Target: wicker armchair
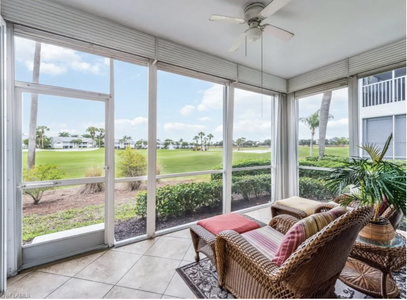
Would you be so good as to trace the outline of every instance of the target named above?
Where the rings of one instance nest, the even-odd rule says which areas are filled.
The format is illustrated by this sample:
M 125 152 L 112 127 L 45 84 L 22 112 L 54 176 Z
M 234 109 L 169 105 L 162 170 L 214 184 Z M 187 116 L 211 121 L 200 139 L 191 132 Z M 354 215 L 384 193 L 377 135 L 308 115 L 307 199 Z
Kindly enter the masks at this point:
M 389 220 L 395 230 L 398 229 L 399 225 L 400 225 L 403 219 L 403 213 L 396 209 L 392 206 L 389 206 L 381 215 L 381 216 Z M 343 201 L 349 196 L 343 195 L 339 196 L 333 200 L 336 203 L 325 203 L 320 205 L 316 208 L 314 212 L 317 213 L 327 211 L 338 205 L 340 205 L 342 201 Z M 353 201 L 347 206 L 353 208 L 361 206 L 359 205 L 361 204 L 357 201 Z
M 366 206 L 348 212 L 331 223 L 300 245 L 294 253 L 279 267 L 273 263 L 236 232 L 232 231 L 224 231 L 219 234 L 216 240 L 215 246 L 217 258 L 217 269 L 219 277 L 219 285 L 227 289 L 238 298 L 328 298 L 335 297 L 334 288 L 335 283 L 345 264 L 358 233 L 372 216 L 372 210 Z M 280 215 L 272 219 L 269 225 L 284 234 L 298 220 L 291 216 Z

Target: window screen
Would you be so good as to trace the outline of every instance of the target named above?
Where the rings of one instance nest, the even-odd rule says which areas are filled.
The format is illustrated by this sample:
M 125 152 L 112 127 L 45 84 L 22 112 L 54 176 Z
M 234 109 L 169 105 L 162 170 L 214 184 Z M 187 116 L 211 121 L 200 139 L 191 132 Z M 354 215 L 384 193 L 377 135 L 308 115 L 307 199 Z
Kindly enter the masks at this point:
M 388 117 L 383 117 L 364 119 L 363 126 L 363 144 L 374 144 L 381 148 L 383 147 L 385 143 L 388 136 L 392 133 L 393 129 L 393 120 L 392 115 Z M 391 159 L 393 154 L 393 146 L 391 145 L 386 153 L 385 158 Z M 364 151 L 363 156 L 368 155 Z

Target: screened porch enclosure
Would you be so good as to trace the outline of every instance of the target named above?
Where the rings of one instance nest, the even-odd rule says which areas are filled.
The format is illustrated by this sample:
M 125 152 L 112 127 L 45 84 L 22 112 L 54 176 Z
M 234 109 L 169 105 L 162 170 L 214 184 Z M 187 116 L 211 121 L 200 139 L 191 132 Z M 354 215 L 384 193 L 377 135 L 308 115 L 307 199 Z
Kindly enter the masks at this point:
M 337 196 L 324 187 L 324 179 L 334 167 L 338 167 L 350 157 L 364 155 L 357 146 L 365 142 L 383 143 L 391 132 L 395 138 L 386 158 L 401 164 L 406 157 L 405 63 L 406 59 L 405 34 L 390 41 L 384 40 L 363 50 L 350 52 L 306 71 L 290 66 L 284 76 L 274 75 L 273 68 L 259 69 L 257 61 L 244 64 L 244 58 L 223 57 L 133 28 L 81 9 L 65 6 L 58 1 L 1 0 L 3 52 L 7 57 L 6 69 L 1 69 L 6 87 L 2 84 L 1 121 L 1 137 L 2 171 L 2 203 L 0 207 L 2 230 L 0 237 L 8 236 L 7 246 L 7 276 L 15 275 L 18 271 L 92 250 L 122 246 L 188 228 L 201 219 L 232 212 L 247 213 L 269 207 L 276 200 L 297 196 L 324 202 L 332 200 Z M 311 124 L 311 117 L 321 110 L 324 100 L 329 95 L 329 102 L 325 134 Z M 37 68 L 39 79 L 33 80 L 36 68 L 34 64 L 39 46 L 41 54 Z M 29 165 L 33 147 L 35 151 L 35 168 Z M 38 112 L 32 113 L 33 99 L 38 99 Z M 35 114 L 36 127 L 30 126 Z M 390 109 L 386 112 L 379 108 L 385 105 Z M 248 52 L 254 56 L 261 52 Z

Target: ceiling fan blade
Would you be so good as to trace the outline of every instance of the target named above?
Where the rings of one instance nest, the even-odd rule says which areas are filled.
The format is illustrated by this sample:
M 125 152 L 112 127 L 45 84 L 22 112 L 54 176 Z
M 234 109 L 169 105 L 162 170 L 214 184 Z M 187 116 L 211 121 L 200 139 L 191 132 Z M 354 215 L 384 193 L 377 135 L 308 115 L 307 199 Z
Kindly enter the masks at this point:
M 259 14 L 260 17 L 266 18 L 270 16 L 279 10 L 291 1 L 292 0 L 274 0 L 268 4 Z
M 240 34 L 233 43 L 231 47 L 230 47 L 228 51 L 231 52 L 235 52 L 240 46 L 243 42 L 244 42 L 246 34 L 245 32 L 241 34 Z
M 268 34 L 272 35 L 284 41 L 287 41 L 291 39 L 294 35 L 294 34 L 290 32 L 275 26 L 268 24 L 264 24 L 263 27 L 263 31 Z
M 247 22 L 243 19 L 235 17 L 231 17 L 218 15 L 213 15 L 208 19 L 211 21 L 217 21 L 230 23 L 239 24 L 243 24 Z

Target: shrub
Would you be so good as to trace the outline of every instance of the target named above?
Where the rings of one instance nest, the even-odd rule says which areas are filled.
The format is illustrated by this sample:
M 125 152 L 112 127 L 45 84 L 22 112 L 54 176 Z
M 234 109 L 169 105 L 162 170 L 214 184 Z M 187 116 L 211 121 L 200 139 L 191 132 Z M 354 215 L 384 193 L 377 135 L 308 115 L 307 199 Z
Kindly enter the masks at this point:
M 253 196 L 257 197 L 261 194 L 266 193 L 271 194 L 271 174 L 259 174 L 261 175 L 251 176 L 249 175 L 232 177 L 232 193 L 241 194 L 245 200 L 249 200 Z
M 66 174 L 58 165 L 50 164 L 46 164 L 48 165 L 44 165 L 34 166 L 32 169 L 26 168 L 23 171 L 23 178 L 24 182 L 37 181 L 55 180 L 60 179 Z M 44 191 L 54 189 L 53 187 L 48 187 L 44 188 L 39 188 L 24 190 L 24 193 L 30 195 L 33 199 L 35 205 L 39 203 L 43 195 Z
M 93 183 L 85 184 L 80 187 L 78 191 L 78 194 L 94 194 L 99 193 L 104 191 L 104 183 L 100 182 L 98 183 Z M 99 177 L 103 176 L 103 168 L 101 167 L 91 167 L 86 169 L 85 173 L 85 177 Z
M 117 165 L 118 171 L 118 175 L 124 177 L 133 177 L 145 175 L 147 174 L 147 159 L 145 155 L 139 151 L 133 150 L 128 146 L 125 150 L 119 153 L 119 161 Z M 132 190 L 136 190 L 141 186 L 141 181 L 137 181 L 133 182 L 127 182 L 128 189 Z
M 269 159 L 249 159 L 245 160 L 242 160 L 236 161 L 232 163 L 232 167 L 235 168 L 249 167 L 256 166 L 270 166 L 271 164 L 271 160 Z M 254 170 L 234 171 L 233 173 L 233 177 L 250 175 L 253 176 L 263 174 L 270 174 L 270 169 L 257 169 L 259 170 Z M 211 180 L 215 180 L 222 179 L 222 174 L 211 174 Z M 223 164 L 219 164 L 212 169 L 217 170 L 219 170 L 223 168 Z
M 336 195 L 327 189 L 324 184 L 324 181 L 318 179 L 306 177 L 301 177 L 299 180 L 299 193 L 300 197 L 311 199 L 319 200 L 323 200 L 325 201 L 333 199 Z
M 202 182 L 182 183 L 174 185 L 169 185 L 162 187 L 156 189 L 156 215 L 164 218 L 170 216 L 179 216 L 193 212 L 202 207 L 216 207 L 221 203 L 223 190 L 221 181 L 212 181 L 210 182 Z M 147 191 L 140 191 L 136 197 L 136 205 L 135 212 L 137 216 L 145 217 L 147 209 Z

